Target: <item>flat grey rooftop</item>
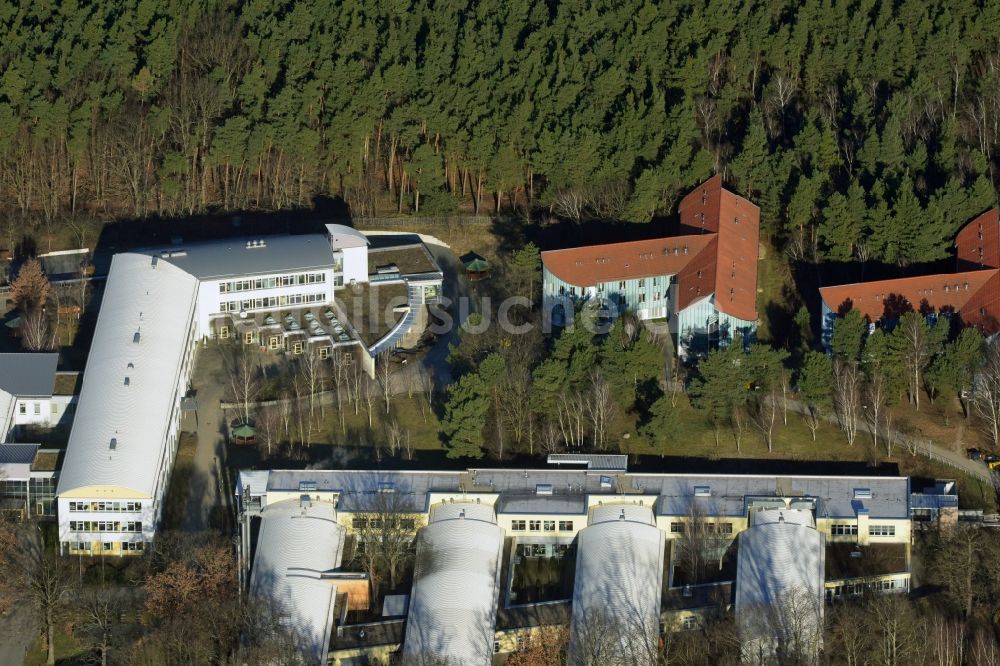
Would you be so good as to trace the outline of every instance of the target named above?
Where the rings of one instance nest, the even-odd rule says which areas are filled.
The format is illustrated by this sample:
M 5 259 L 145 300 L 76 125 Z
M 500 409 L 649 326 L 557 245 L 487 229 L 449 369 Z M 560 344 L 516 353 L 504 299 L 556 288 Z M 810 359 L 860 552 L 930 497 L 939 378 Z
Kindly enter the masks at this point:
M 788 476 L 661 474 L 619 474 L 560 469 L 473 469 L 463 471 L 383 471 L 275 470 L 267 476 L 267 490 L 297 491 L 301 482 L 314 483 L 317 490 L 341 493 L 339 508 L 348 511 L 365 510 L 378 496 L 378 491 L 390 488 L 409 497 L 417 507 L 426 506 L 430 492 L 496 493 L 502 495 L 496 509 L 502 513 L 555 511 L 571 513 L 585 513 L 579 508 L 585 495 L 657 495 L 656 513 L 663 516 L 687 516 L 695 503 L 709 515 L 734 516 L 746 515 L 748 501 L 755 498 L 798 497 L 815 502 L 817 518 L 854 518 L 860 509 L 867 509 L 872 518 L 909 518 L 909 479 L 900 477 Z M 263 479 L 258 476 L 252 483 L 255 490 L 260 492 Z M 707 496 L 695 496 L 695 487 L 700 487 Z M 855 497 L 859 490 L 869 491 L 870 496 Z
M 909 514 L 909 479 L 901 477 L 774 476 L 700 475 L 630 475 L 634 489 L 644 489 L 645 494 L 659 494 L 658 515 L 684 516 L 691 512 L 693 503 L 710 515 L 733 516 L 746 515 L 745 498 L 754 498 L 799 496 L 817 499 L 816 518 L 854 518 L 860 508 L 868 509 L 871 518 L 907 518 Z M 709 497 L 694 497 L 694 486 L 708 487 Z M 855 499 L 856 489 L 867 489 L 871 491 L 871 498 Z
M 333 267 L 333 254 L 327 238 L 319 234 L 246 237 L 162 247 L 135 251 L 139 253 L 157 257 L 174 265 L 200 280 L 220 279 L 230 277 L 284 273 L 329 268 Z
M 572 514 L 583 515 L 587 513 L 586 496 L 578 494 L 554 494 L 550 496 L 534 494 L 525 494 L 505 493 L 498 498 L 495 511 L 499 514 L 556 514 L 567 515 Z
M 0 358 L 0 389 L 16 397 L 47 397 L 52 396 L 58 359 L 58 353 L 1 353 Z

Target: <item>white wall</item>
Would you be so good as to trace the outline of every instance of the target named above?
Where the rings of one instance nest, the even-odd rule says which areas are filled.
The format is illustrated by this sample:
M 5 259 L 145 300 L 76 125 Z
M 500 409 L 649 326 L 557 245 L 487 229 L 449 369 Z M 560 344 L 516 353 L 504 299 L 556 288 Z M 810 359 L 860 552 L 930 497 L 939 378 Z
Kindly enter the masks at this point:
M 352 279 L 360 283 L 368 281 L 368 247 L 343 248 L 343 264 L 344 284 L 349 285 Z
M 13 426 L 29 425 L 47 427 L 52 427 L 58 424 L 63 417 L 69 404 L 74 401 L 75 396 L 55 396 L 40 398 L 18 398 L 15 404 Z M 35 413 L 36 406 L 39 411 Z M 24 413 L 20 412 L 24 408 Z
M 225 293 L 219 293 L 219 283 L 239 279 L 249 279 L 250 276 L 222 280 L 202 281 L 199 286 L 196 314 L 197 327 L 196 334 L 198 338 L 211 337 L 211 322 L 214 315 L 220 314 L 221 303 L 225 301 L 272 297 L 290 296 L 300 294 L 325 293 L 326 301 L 317 305 L 330 304 L 333 300 L 333 285 L 334 271 L 329 269 L 267 275 L 254 275 L 253 278 L 276 277 L 280 275 L 311 273 L 323 273 L 326 277 L 325 282 L 320 283 Z M 302 305 L 280 306 L 249 311 L 252 312 L 273 312 L 279 309 L 306 307 Z M 239 313 L 230 313 L 237 317 Z

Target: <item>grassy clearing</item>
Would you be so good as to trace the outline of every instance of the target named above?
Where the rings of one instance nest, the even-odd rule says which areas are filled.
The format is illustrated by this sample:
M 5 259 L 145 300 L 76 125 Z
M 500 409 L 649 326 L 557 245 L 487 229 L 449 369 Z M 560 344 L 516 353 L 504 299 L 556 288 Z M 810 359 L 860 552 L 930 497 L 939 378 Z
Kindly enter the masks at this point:
M 344 426 L 341 428 L 340 418 L 335 408 L 328 408 L 322 425 L 323 429 L 322 440 L 332 444 L 357 444 L 359 435 L 368 437 L 365 443 L 384 445 L 388 439 L 388 430 L 392 421 L 396 422 L 404 433 L 409 433 L 412 448 L 416 450 L 432 450 L 441 448 L 441 443 L 438 435 L 439 423 L 434 411 L 424 397 L 415 395 L 411 398 L 404 396 L 394 396 L 390 404 L 390 414 L 386 414 L 384 402 L 380 400 L 373 403 L 371 419 L 372 426 L 369 430 L 369 418 L 363 402 L 355 413 L 354 405 L 344 404 Z
M 787 417 L 787 425 L 783 425 L 780 413 L 775 425 L 773 451 L 769 452 L 761 432 L 748 422 L 745 426 L 738 449 L 734 430 L 723 425 L 718 431 L 718 437 L 703 413 L 696 410 L 682 398 L 677 402 L 675 425 L 658 441 L 651 441 L 636 432 L 636 416 L 622 415 L 617 422 L 621 438 L 628 433 L 628 439 L 621 439 L 622 451 L 630 454 L 701 457 L 711 459 L 726 458 L 807 460 L 868 461 L 872 459 L 872 452 L 868 441 L 859 436 L 854 446 L 849 446 L 840 431 L 832 425 L 824 424 L 818 428 L 815 441 L 801 416 L 789 411 Z
M 74 638 L 69 631 L 69 627 L 64 625 L 57 625 L 55 631 L 55 652 L 57 664 L 64 664 L 87 663 L 87 658 L 90 654 L 90 650 Z M 44 666 L 48 660 L 43 636 L 39 635 L 30 646 L 23 662 L 24 666 Z
M 788 260 L 784 254 L 776 250 L 766 241 L 762 240 L 759 247 L 758 286 L 758 322 L 757 338 L 762 341 L 780 345 L 788 340 L 793 324 L 792 318 L 801 304 Z

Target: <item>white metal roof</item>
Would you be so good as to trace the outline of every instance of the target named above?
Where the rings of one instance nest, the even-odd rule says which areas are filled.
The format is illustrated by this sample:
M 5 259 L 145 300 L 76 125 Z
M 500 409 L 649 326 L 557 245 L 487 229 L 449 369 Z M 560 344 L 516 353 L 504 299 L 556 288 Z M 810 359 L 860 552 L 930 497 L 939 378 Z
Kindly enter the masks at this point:
M 58 494 L 82 487 L 96 485 L 111 485 L 128 488 L 144 496 L 153 497 L 165 450 L 172 408 L 178 397 L 175 392 L 192 322 L 198 282 L 195 278 L 169 263 L 160 261 L 155 267 L 149 256 L 131 253 L 114 255 L 88 358 L 76 412 L 58 485 Z
M 753 526 L 739 535 L 735 604 L 736 618 L 744 639 L 756 648 L 771 652 L 775 643 L 798 639 L 819 640 L 823 608 L 825 551 L 823 534 L 812 527 L 812 515 L 806 511 L 775 509 L 753 513 Z
M 659 617 L 665 545 L 663 533 L 656 527 L 651 507 L 609 504 L 591 510 L 590 525 L 579 533 L 570 636 L 570 664 L 654 664 L 659 634 Z
M 369 239 L 361 232 L 353 228 L 344 225 L 336 224 L 326 224 L 326 228 L 329 239 L 330 247 L 335 250 L 347 248 L 361 247 L 365 247 L 369 245 Z
M 458 666 L 487 666 L 492 661 L 498 591 L 498 581 L 504 534 L 487 506 L 473 503 L 444 504 L 432 514 L 432 522 L 420 531 L 403 652 L 405 663 L 446 663 Z M 466 517 L 460 517 L 463 509 Z
M 326 663 L 326 655 L 333 625 L 336 588 L 335 580 L 323 579 L 323 574 L 341 566 L 345 529 L 336 522 L 336 512 L 331 502 L 317 502 L 303 506 L 299 500 L 285 500 L 268 506 L 263 510 L 256 555 L 251 576 L 250 594 L 274 604 L 274 609 L 282 615 L 284 621 L 298 636 L 298 644 L 311 663 Z

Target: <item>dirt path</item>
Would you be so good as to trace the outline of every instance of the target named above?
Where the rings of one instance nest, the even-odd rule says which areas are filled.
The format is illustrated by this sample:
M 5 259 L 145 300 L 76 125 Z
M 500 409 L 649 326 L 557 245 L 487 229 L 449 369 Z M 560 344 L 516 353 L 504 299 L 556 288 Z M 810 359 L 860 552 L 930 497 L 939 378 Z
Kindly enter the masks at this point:
M 37 634 L 31 610 L 23 606 L 18 606 L 0 618 L 0 664 L 14 666 L 22 664 L 27 651 Z

